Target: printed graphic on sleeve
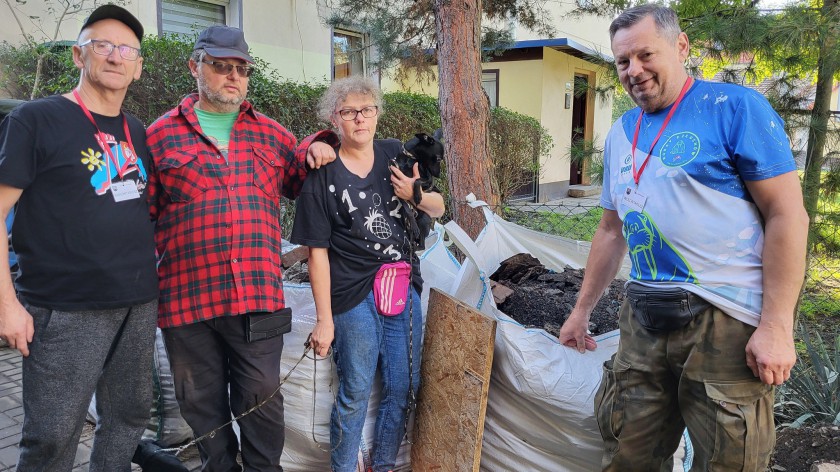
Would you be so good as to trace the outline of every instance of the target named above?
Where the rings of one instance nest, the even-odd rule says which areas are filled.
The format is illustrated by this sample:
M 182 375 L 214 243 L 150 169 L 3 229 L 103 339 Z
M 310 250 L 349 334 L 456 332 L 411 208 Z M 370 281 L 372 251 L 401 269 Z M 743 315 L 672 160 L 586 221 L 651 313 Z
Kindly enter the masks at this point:
M 142 162 L 134 153 L 127 142 L 117 142 L 113 135 L 105 134 L 106 140 L 103 144 L 98 135 L 94 135 L 97 141 L 102 146 L 99 150 L 91 148 L 81 151 L 81 163 L 93 172 L 89 182 L 97 195 L 104 195 L 110 191 L 117 201 L 139 198 L 146 186 L 147 180 L 147 173 Z M 106 145 L 111 151 L 112 159 L 103 150 Z
M 623 223 L 623 232 L 628 245 L 632 264 L 631 277 L 638 280 L 698 283 L 696 275 L 686 260 L 670 243 L 661 233 L 648 214 L 631 211 L 625 215 Z

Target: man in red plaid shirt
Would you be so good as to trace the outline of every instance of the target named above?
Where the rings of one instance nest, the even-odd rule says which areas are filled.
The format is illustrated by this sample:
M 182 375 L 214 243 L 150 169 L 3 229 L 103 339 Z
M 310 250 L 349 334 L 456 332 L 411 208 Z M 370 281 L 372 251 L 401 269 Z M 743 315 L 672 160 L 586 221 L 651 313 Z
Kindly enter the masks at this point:
M 253 64 L 241 29 L 214 25 L 200 34 L 189 62 L 189 70 L 197 82 L 198 93 L 189 96 L 148 128 L 148 144 L 155 165 L 149 181 L 152 218 L 156 220 L 156 243 L 159 260 L 160 294 L 159 319 L 170 358 L 181 413 L 199 437 L 270 397 L 270 401 L 239 421 L 242 461 L 247 471 L 282 471 L 279 462 L 284 442 L 283 397 L 277 390 L 284 332 L 290 328 L 291 316 L 284 309 L 281 273 L 280 197 L 296 198 L 306 176 L 306 161 L 294 157 L 296 138 L 275 121 L 257 112 L 245 99 Z M 236 459 L 240 446 L 230 425 L 198 443 L 204 471 L 241 471 Z M 328 161 L 309 156 L 309 165 L 315 168 Z

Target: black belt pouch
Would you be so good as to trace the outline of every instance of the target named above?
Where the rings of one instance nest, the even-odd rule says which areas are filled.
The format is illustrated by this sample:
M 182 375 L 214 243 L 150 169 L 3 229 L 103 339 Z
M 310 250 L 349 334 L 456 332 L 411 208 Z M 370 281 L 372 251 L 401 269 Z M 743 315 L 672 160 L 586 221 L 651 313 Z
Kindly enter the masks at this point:
M 672 287 L 666 288 L 657 288 L 631 283 L 627 285 L 626 292 L 633 314 L 637 321 L 646 329 L 653 332 L 668 332 L 683 328 L 689 324 L 694 318 L 709 308 L 711 304 L 702 298 L 684 289 Z
M 247 313 L 245 316 L 246 339 L 248 343 L 282 335 L 291 331 L 292 317 L 292 311 L 290 306 L 273 312 L 263 312 Z

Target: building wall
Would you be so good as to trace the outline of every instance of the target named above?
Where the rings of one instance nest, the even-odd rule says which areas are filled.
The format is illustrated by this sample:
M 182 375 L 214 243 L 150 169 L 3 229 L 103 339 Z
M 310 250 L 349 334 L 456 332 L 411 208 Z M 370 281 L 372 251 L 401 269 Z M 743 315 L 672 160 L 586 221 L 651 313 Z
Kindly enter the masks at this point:
M 583 46 L 598 52 L 611 55 L 609 36 L 608 31 L 611 18 L 588 15 L 574 18 L 567 15 L 575 8 L 575 2 L 546 1 L 544 6 L 551 18 L 551 22 L 554 26 L 555 32 L 553 37 L 570 39 Z M 547 39 L 526 28 L 514 22 L 504 25 L 512 29 L 516 41 Z
M 539 181 L 539 198 L 544 201 L 564 197 L 568 189 L 570 174 L 569 148 L 571 144 L 572 122 L 572 108 L 565 109 L 565 93 L 573 91 L 575 73 L 589 75 L 591 85 L 601 80 L 603 72 L 589 62 L 550 48 L 543 48 L 543 59 L 482 63 L 482 70 L 499 70 L 499 105 L 539 120 L 553 138 L 554 146 L 548 157 L 541 162 L 542 170 Z M 611 123 L 612 100 L 598 98 L 593 94 L 588 101 L 586 138 L 595 140 L 597 146 L 602 147 Z M 404 82 L 400 84 L 389 78 L 383 79 L 382 86 L 386 91 L 402 90 L 438 96 L 438 83 L 417 84 L 412 75 Z
M 285 78 L 319 82 L 329 80 L 331 73 L 331 53 L 332 41 L 331 30 L 321 22 L 317 5 L 315 1 L 285 0 L 240 0 L 232 2 L 231 8 L 238 9 L 238 2 L 243 2 L 241 20 L 243 31 L 254 55 L 266 61 Z M 37 42 L 45 42 L 51 39 L 56 25 L 55 17 L 48 12 L 47 7 L 52 3 L 41 0 L 19 5 L 13 2 L 28 34 L 32 35 Z M 140 20 L 147 34 L 154 35 L 159 34 L 158 15 L 158 0 L 127 0 L 123 6 Z M 0 3 L 0 40 L 15 44 L 24 43 L 21 31 L 5 3 Z M 57 39 L 75 41 L 82 23 L 91 10 L 67 18 L 62 22 Z M 29 16 L 37 16 L 39 20 L 32 20 Z
M 830 108 L 834 113 L 830 119 L 830 129 L 835 131 L 836 133 L 840 133 L 840 81 L 835 81 L 832 91 Z M 826 154 L 833 153 L 832 157 L 838 161 L 840 161 L 840 136 L 835 134 L 827 140 L 825 152 Z
M 24 4 L 19 4 L 12 1 L 16 13 L 27 33 L 31 35 L 36 42 L 45 42 L 51 39 L 55 31 L 56 23 L 53 16 L 47 11 L 48 3 L 44 1 L 29 1 Z M 14 45 L 20 44 L 24 42 L 20 27 L 12 15 L 6 2 L 0 2 L 0 42 L 7 42 Z M 75 41 L 78 35 L 81 26 L 88 13 L 80 13 L 64 19 L 56 39 L 61 40 L 70 40 Z M 139 9 L 134 0 L 130 0 L 124 7 L 140 19 L 146 30 L 152 25 L 147 23 L 138 14 Z M 32 16 L 38 17 L 36 19 L 30 18 Z
M 565 108 L 566 93 L 573 93 L 575 74 L 587 75 L 590 85 L 597 84 L 603 73 L 591 63 L 570 55 L 548 48 L 544 48 L 543 59 L 544 68 L 542 89 L 543 93 L 541 113 L 538 118 L 554 139 L 554 146 L 549 157 L 543 161 L 543 173 L 540 180 L 540 189 L 539 196 L 541 200 L 551 200 L 565 196 L 570 178 L 569 150 L 572 136 L 572 108 Z M 600 98 L 590 91 L 587 104 L 585 139 L 594 140 L 597 147 L 603 147 L 604 140 L 611 125 L 611 114 L 612 102 L 611 98 Z
M 296 0 L 248 0 L 243 6 L 243 30 L 254 54 L 265 60 L 284 77 L 296 81 L 311 81 L 320 82 L 329 81 L 331 76 L 331 59 L 332 37 L 331 30 L 320 21 L 316 2 Z

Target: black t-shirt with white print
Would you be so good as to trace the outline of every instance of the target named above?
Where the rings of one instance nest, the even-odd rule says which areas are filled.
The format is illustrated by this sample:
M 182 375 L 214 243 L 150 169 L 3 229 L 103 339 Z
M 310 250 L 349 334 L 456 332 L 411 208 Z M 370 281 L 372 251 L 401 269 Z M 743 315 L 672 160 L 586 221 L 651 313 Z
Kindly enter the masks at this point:
M 401 150 L 402 144 L 398 139 L 374 140 L 374 164 L 370 173 L 363 178 L 349 171 L 340 159 L 318 169 L 310 170 L 296 203 L 296 216 L 291 239 L 293 243 L 329 249 L 332 314 L 341 314 L 358 305 L 372 290 L 375 276 L 381 265 L 398 261 L 407 261 L 410 250 L 403 221 L 403 205 L 393 192 L 388 161 Z M 415 256 L 413 263 L 412 283 L 419 293 L 423 285 Z

